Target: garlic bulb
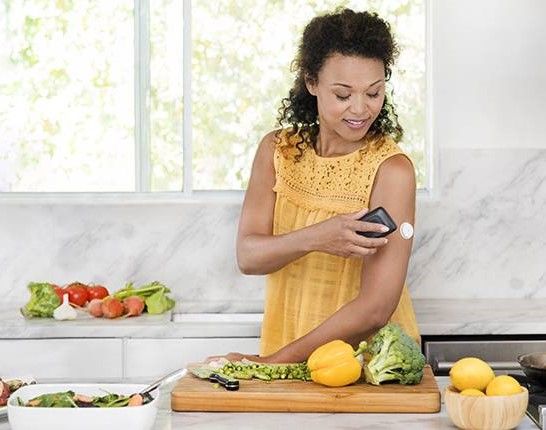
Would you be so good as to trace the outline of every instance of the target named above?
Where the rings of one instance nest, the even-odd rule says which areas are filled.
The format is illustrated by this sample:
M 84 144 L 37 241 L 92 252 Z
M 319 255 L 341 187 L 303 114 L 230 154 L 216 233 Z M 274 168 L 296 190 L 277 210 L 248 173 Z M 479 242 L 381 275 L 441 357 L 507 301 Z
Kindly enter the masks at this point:
M 69 301 L 68 294 L 65 293 L 63 296 L 63 303 L 58 307 L 54 310 L 53 317 L 57 320 L 71 320 L 76 319 L 77 313 L 75 309 L 70 306 Z

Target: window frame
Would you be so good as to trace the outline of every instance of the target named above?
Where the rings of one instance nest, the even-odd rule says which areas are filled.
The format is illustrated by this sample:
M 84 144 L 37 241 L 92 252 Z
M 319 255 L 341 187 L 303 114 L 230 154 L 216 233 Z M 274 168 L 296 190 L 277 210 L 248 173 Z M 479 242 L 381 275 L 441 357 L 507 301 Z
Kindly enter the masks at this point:
M 151 77 L 150 62 L 150 0 L 134 0 L 134 68 L 135 166 L 135 191 L 121 192 L 0 192 L 0 202 L 17 203 L 35 202 L 40 203 L 72 203 L 77 204 L 100 203 L 110 204 L 129 203 L 141 204 L 145 203 L 194 202 L 215 202 L 238 203 L 243 201 L 245 190 L 193 190 L 192 153 L 192 78 L 191 73 L 192 35 L 192 0 L 182 0 L 183 74 L 183 116 L 182 139 L 183 163 L 183 190 L 164 192 L 151 192 L 151 143 L 150 98 Z M 426 176 L 424 186 L 416 191 L 418 200 L 433 201 L 438 200 L 439 195 L 438 158 L 434 126 L 433 67 L 433 23 L 436 16 L 432 0 L 423 0 L 425 9 L 425 150 Z

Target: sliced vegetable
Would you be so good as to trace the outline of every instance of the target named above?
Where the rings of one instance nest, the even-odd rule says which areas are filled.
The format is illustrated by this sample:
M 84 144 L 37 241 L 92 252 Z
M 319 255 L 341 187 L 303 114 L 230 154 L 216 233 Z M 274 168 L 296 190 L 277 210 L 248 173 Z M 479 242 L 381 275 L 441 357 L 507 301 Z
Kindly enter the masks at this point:
M 55 407 L 59 408 L 64 407 L 77 407 L 74 397 L 75 393 L 72 391 L 68 391 L 66 392 L 61 392 L 41 395 L 29 400 L 25 406 L 40 407 Z
M 57 295 L 53 286 L 48 283 L 35 283 L 33 282 L 27 285 L 31 295 L 29 302 L 21 309 L 22 314 L 27 318 L 40 317 L 52 317 L 55 309 L 61 304 L 61 300 Z
M 310 381 L 311 377 L 308 366 L 304 363 L 272 364 L 258 363 L 246 360 L 239 362 L 228 362 L 218 369 L 217 372 L 228 377 L 245 380 L 254 378 L 267 381 L 271 380 L 286 379 L 292 379 Z
M 21 380 L 17 379 L 5 380 L 3 381 L 0 377 L 0 407 L 6 405 L 9 397 L 17 390 L 22 387 L 30 384 L 34 384 L 36 382 L 25 382 Z
M 135 395 L 131 396 L 128 402 L 128 406 L 139 406 L 143 405 L 144 400 L 142 396 L 139 394 L 133 394 Z
M 92 405 L 95 407 L 111 408 L 114 407 L 123 407 L 128 406 L 129 401 L 131 396 L 124 396 L 112 393 L 110 393 L 104 396 L 98 396 L 93 398 Z
M 0 381 L 0 406 L 5 406 L 9 397 L 11 392 L 9 387 L 8 384 L 1 380 Z
M 26 403 L 19 398 L 17 400 L 19 406 L 36 407 L 74 408 L 84 408 L 93 407 L 110 408 L 115 407 L 138 406 L 148 403 L 153 399 L 144 398 L 138 394 L 128 395 L 120 395 L 112 393 L 102 396 L 97 396 L 93 397 L 75 393 L 72 391 L 49 393 L 38 396 L 30 400 Z

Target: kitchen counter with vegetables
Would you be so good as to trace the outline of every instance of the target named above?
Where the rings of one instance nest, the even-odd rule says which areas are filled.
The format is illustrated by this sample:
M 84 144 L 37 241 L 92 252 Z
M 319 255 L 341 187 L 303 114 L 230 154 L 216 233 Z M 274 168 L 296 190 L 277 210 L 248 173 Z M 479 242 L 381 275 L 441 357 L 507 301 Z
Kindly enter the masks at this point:
M 262 318 L 259 308 L 253 309 L 251 313 L 223 313 L 219 311 L 230 307 L 220 303 L 204 304 L 185 302 L 183 298 L 177 298 L 179 303 L 171 310 L 159 315 L 152 315 L 145 313 L 139 317 L 115 319 L 85 317 L 70 321 L 58 321 L 51 318 L 24 319 L 19 310 L 25 303 L 0 302 L 0 338 L 7 339 L 40 338 L 83 338 L 87 337 L 142 338 L 224 337 L 259 337 Z M 546 332 L 546 320 L 543 316 L 546 300 L 542 299 L 476 299 L 470 300 L 416 299 L 413 303 L 422 335 L 469 335 L 492 334 L 542 334 Z
M 225 357 L 186 366 L 161 378 L 148 386 L 141 385 L 97 383 L 91 384 L 65 383 L 49 384 L 42 382 L 19 387 L 1 384 L 11 394 L 7 401 L 7 413 L 14 430 L 34 430 L 36 422 L 42 422 L 44 430 L 70 430 L 78 419 L 83 421 L 76 427 L 86 430 L 110 426 L 120 428 L 121 423 L 132 421 L 128 428 L 147 430 L 162 428 L 176 428 L 192 424 L 184 421 L 189 417 L 206 417 L 212 426 L 230 427 L 216 421 L 218 414 L 208 415 L 212 411 L 236 418 L 232 425 L 244 429 L 247 413 L 256 413 L 248 428 L 268 428 L 270 423 L 268 411 L 291 415 L 291 424 L 312 425 L 326 428 L 370 425 L 379 428 L 385 424 L 397 428 L 447 428 L 452 428 L 450 421 L 463 428 L 481 428 L 485 430 L 508 430 L 516 427 L 529 429 L 525 415 L 530 391 L 512 376 L 496 374 L 487 362 L 474 357 L 463 358 L 454 363 L 448 378 L 443 378 L 439 387 L 416 340 L 410 337 L 399 325 L 389 323 L 367 340 L 361 342 L 356 349 L 342 340 L 334 340 L 317 347 L 305 362 L 280 364 L 254 362 L 250 360 L 228 361 Z M 162 402 L 162 413 L 156 418 L 160 403 L 170 391 L 170 413 Z M 445 420 L 440 390 L 445 390 L 444 399 L 449 420 Z M 309 420 L 308 413 L 316 413 L 315 422 Z M 245 412 L 235 416 L 225 412 Z M 199 427 L 210 425 L 206 422 Z
M 211 413 L 195 412 L 172 412 L 170 408 L 170 392 L 173 385 L 162 387 L 159 399 L 159 409 L 153 430 L 168 430 L 192 428 L 203 429 L 262 429 L 299 428 L 328 429 L 343 428 L 349 430 L 367 428 L 376 430 L 385 429 L 426 430 L 455 429 L 446 412 L 442 394 L 442 407 L 440 413 L 413 413 L 409 414 L 377 413 L 273 413 L 237 412 L 224 413 L 218 412 Z M 516 429 L 521 430 L 533 430 L 537 428 L 526 415 Z M 436 379 L 442 393 L 449 383 L 449 377 L 437 377 Z M 7 420 L 0 418 L 0 430 L 11 430 Z
M 21 313 L 26 319 L 43 318 L 53 318 L 61 321 L 78 319 L 78 309 L 84 315 L 99 318 L 113 319 L 139 316 L 146 312 L 152 315 L 162 314 L 174 308 L 176 302 L 168 295 L 171 291 L 162 282 L 155 281 L 137 288 L 130 281 L 124 287 L 112 293 L 105 287 L 101 285 L 87 285 L 80 282 L 73 282 L 64 287 L 49 282 L 30 282 L 27 287 L 30 293 L 30 297 L 27 303 L 20 309 Z

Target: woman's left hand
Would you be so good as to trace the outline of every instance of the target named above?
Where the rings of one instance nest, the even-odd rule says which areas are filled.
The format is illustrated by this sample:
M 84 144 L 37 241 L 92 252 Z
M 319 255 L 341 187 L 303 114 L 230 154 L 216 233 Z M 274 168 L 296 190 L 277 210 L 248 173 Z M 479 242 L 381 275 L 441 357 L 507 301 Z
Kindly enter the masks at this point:
M 271 361 L 268 361 L 270 357 L 261 357 L 258 355 L 244 354 L 236 352 L 231 352 L 225 355 L 215 356 L 210 356 L 206 358 L 205 362 L 208 363 L 221 359 L 226 359 L 229 361 L 240 361 L 244 359 L 255 362 L 262 363 L 267 363 Z

